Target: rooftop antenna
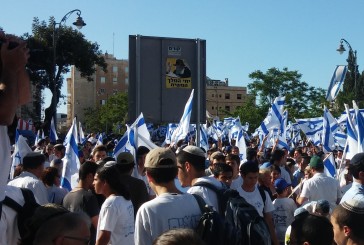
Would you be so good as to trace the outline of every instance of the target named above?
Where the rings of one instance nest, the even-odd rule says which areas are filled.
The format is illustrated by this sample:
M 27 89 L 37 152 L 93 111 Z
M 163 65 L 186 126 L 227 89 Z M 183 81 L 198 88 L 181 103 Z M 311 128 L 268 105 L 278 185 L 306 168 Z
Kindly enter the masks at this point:
M 115 58 L 114 51 L 114 41 L 115 33 L 113 31 L 113 55 Z

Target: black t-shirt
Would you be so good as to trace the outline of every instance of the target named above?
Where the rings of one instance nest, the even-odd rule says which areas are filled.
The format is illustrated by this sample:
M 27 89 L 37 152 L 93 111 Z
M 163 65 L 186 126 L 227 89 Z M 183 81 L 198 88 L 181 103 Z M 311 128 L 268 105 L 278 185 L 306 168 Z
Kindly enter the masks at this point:
M 72 191 L 70 192 L 64 197 L 62 205 L 67 209 L 72 212 L 83 212 L 85 213 L 91 218 L 95 216 L 99 215 L 100 209 L 96 196 L 90 191 L 88 191 L 84 189 L 77 189 L 76 191 Z M 96 229 L 95 229 L 92 224 L 90 229 L 91 235 L 90 245 L 91 244 L 95 244 L 96 240 Z

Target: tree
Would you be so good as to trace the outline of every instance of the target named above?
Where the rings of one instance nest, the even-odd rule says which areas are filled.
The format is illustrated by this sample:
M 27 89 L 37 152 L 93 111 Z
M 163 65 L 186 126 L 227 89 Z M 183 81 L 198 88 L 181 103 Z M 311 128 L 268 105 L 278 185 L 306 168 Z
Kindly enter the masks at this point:
M 38 18 L 34 18 L 32 26 L 32 34 L 25 34 L 24 36 L 28 41 L 28 46 L 31 52 L 31 56 L 28 63 L 28 69 L 30 73 L 30 78 L 33 83 L 40 87 L 40 89 L 49 88 L 56 100 L 57 104 L 62 96 L 60 92 L 64 80 L 63 75 L 69 71 L 72 64 L 81 72 L 81 76 L 87 78 L 90 83 L 93 79 L 92 76 L 95 71 L 95 65 L 101 66 L 106 73 L 107 64 L 102 56 L 97 43 L 93 43 L 85 39 L 82 33 L 66 26 L 61 26 L 55 31 L 56 45 L 56 56 L 55 60 L 57 68 L 54 80 L 53 47 L 53 29 L 54 17 L 51 17 L 47 24 L 44 20 L 40 22 Z M 49 128 L 51 119 L 54 114 L 54 101 L 52 97 L 52 102 L 49 107 L 45 109 L 44 130 L 47 132 Z
M 248 85 L 248 89 L 250 89 L 251 94 L 259 99 L 259 105 L 263 111 L 267 112 L 273 101 L 278 96 L 285 96 L 286 107 L 288 110 L 288 114 L 290 118 L 300 118 L 322 116 L 322 107 L 324 104 L 328 104 L 325 100 L 325 91 L 320 88 L 311 87 L 305 82 L 300 81 L 302 75 L 297 72 L 299 71 L 290 71 L 284 67 L 282 71 L 276 68 L 271 68 L 265 73 L 259 70 L 248 75 L 254 81 Z
M 105 105 L 95 108 L 87 108 L 85 112 L 85 127 L 87 131 L 92 132 L 108 132 L 112 131 L 119 134 L 120 125 L 125 125 L 127 119 L 128 105 L 128 101 L 127 94 L 123 92 L 119 92 L 114 95 L 109 97 Z

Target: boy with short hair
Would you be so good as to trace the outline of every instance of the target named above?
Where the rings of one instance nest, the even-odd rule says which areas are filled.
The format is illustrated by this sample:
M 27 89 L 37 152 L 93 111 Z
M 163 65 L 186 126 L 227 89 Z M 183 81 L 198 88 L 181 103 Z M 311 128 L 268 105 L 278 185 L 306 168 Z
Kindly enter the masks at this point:
M 224 183 L 229 187 L 231 186 L 233 174 L 233 170 L 232 167 L 224 163 L 217 163 L 216 165 L 215 163 L 213 174 L 215 179 L 219 180 L 219 181 Z

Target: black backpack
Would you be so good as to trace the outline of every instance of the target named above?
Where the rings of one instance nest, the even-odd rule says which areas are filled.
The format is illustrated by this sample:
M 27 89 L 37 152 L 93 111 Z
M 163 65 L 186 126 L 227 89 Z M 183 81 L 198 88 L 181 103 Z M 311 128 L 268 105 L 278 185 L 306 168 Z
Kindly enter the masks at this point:
M 17 212 L 17 216 L 18 228 L 20 235 L 21 238 L 23 238 L 26 232 L 26 223 L 28 219 L 32 217 L 36 209 L 36 208 L 40 206 L 36 201 L 34 195 L 32 191 L 26 188 L 20 188 L 25 202 L 23 206 L 22 206 L 12 199 L 9 197 L 7 195 L 3 201 L 3 205 L 5 205 L 11 208 Z
M 260 216 L 255 207 L 248 203 L 236 190 L 228 189 L 219 189 L 211 183 L 203 182 L 198 182 L 193 186 L 202 186 L 213 190 L 216 194 L 218 199 L 220 216 L 210 207 L 209 213 L 205 208 L 199 224 L 196 231 L 203 239 L 207 245 L 219 244 L 234 245 L 241 244 L 245 245 L 249 244 L 260 245 L 271 245 L 271 238 L 269 229 L 264 219 Z M 265 204 L 266 197 L 263 190 L 259 188 L 259 192 L 263 200 Z M 222 238 L 223 243 L 215 243 L 215 240 L 221 241 Z M 204 238 L 207 236 L 205 233 L 210 234 L 210 237 Z M 215 216 L 219 216 L 219 221 Z M 217 226 L 216 228 L 212 226 Z

